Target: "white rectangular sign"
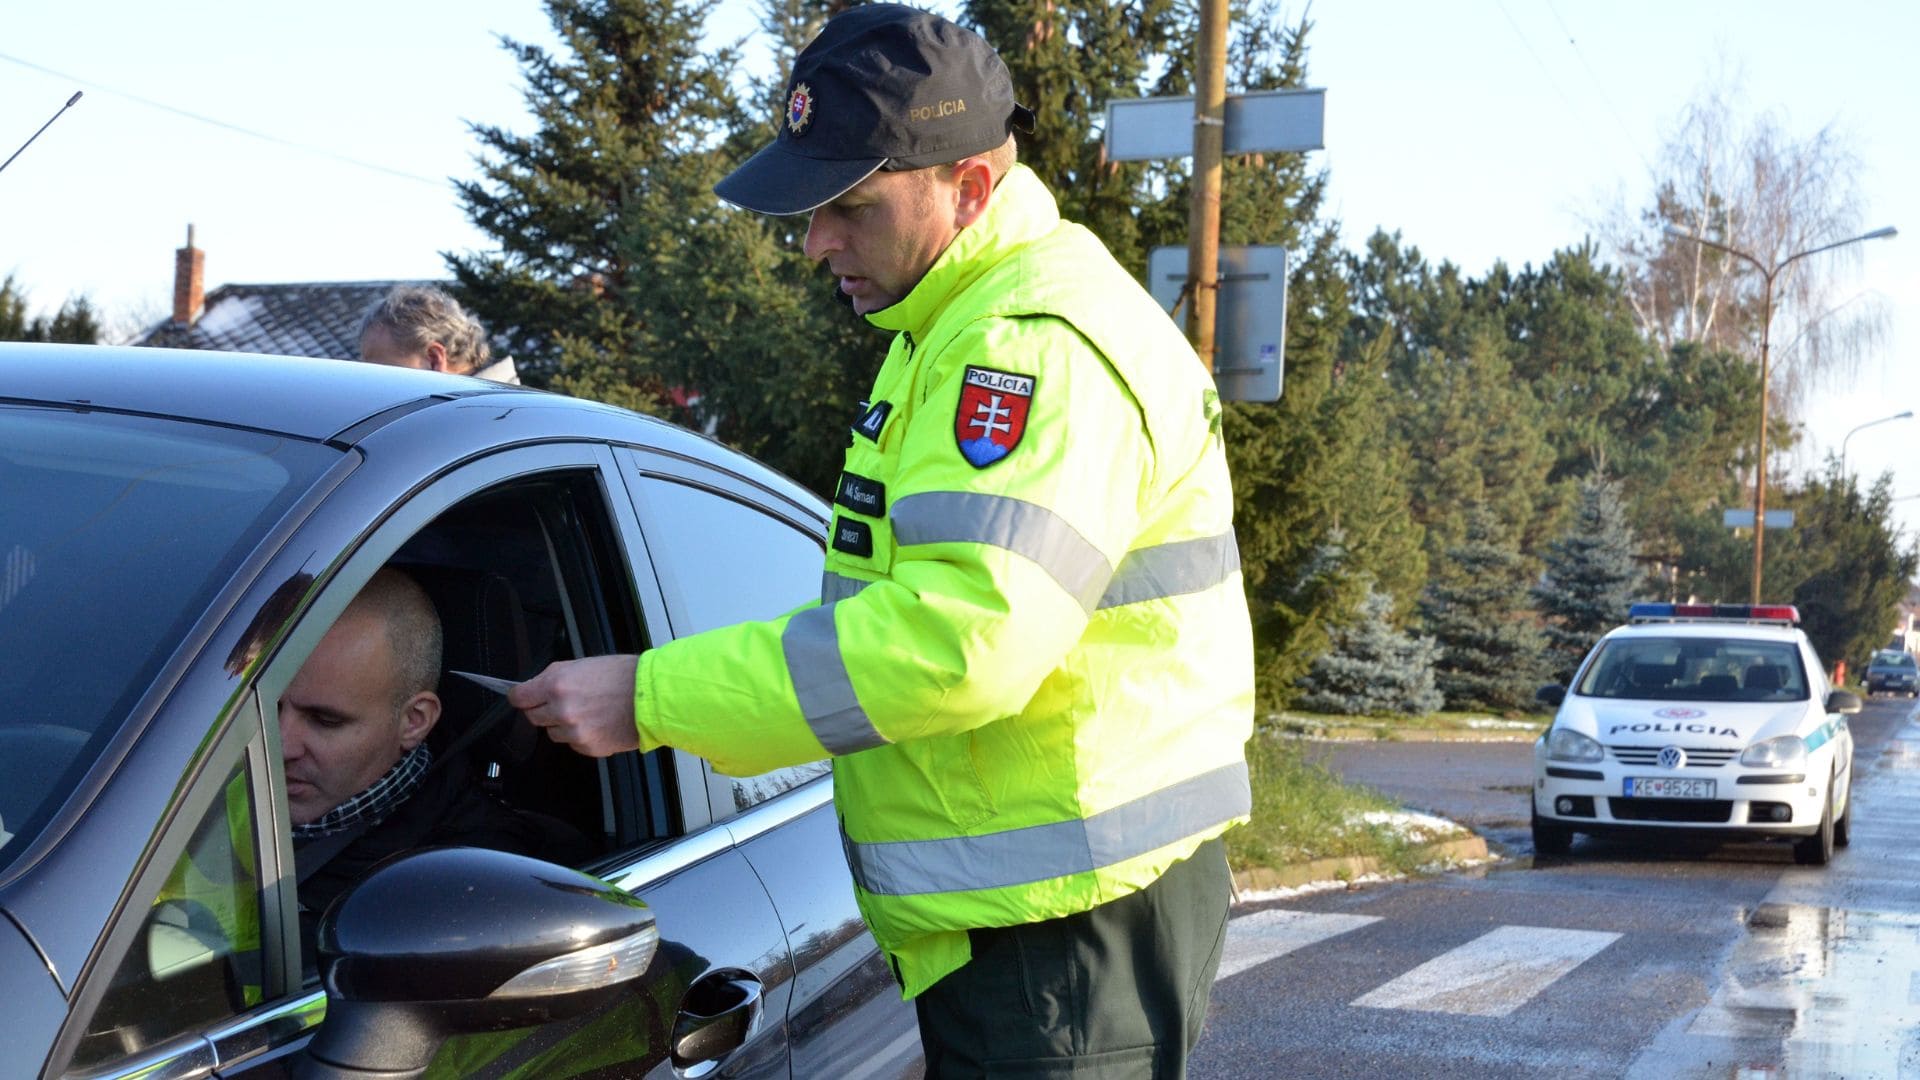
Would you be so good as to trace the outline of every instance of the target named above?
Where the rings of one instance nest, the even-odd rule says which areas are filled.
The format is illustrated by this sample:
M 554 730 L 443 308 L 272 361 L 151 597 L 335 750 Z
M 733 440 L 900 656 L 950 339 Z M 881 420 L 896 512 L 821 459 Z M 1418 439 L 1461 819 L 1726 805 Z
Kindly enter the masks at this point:
M 1282 246 L 1222 246 L 1219 250 L 1219 287 L 1215 323 L 1215 380 L 1222 400 L 1274 402 L 1281 397 L 1284 363 L 1287 270 L 1286 251 Z M 1174 312 L 1187 281 L 1188 248 L 1171 246 L 1152 249 L 1148 258 L 1148 289 L 1157 302 L 1181 323 L 1186 309 Z
M 1317 150 L 1324 147 L 1324 88 L 1249 92 L 1227 96 L 1223 153 L 1236 154 Z M 1155 160 L 1190 156 L 1193 150 L 1194 98 L 1187 96 L 1112 100 L 1106 105 L 1106 156 L 1113 161 Z

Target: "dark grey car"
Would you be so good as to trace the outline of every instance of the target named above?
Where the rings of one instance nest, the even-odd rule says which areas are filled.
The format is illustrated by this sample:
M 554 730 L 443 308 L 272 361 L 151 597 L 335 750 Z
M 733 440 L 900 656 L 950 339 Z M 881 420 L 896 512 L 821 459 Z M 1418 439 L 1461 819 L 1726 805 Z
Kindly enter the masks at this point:
M 575 868 L 450 849 L 389 863 L 337 906 L 321 940 L 341 955 L 331 1003 L 300 940 L 275 702 L 322 634 L 379 566 L 401 563 L 427 585 L 447 625 L 447 666 L 517 680 L 560 658 L 641 650 L 711 626 L 779 613 L 817 595 L 826 507 L 798 486 L 705 438 L 619 409 L 475 380 L 341 362 L 150 350 L 0 345 L 0 1001 L 7 1003 L 0 1076 L 271 1077 L 367 1064 L 355 1052 L 395 1053 L 404 1026 L 424 1059 L 376 1063 L 401 1075 L 626 1076 L 900 1076 L 920 1073 L 915 1023 L 856 913 L 823 765 L 736 779 L 672 750 L 592 761 L 551 743 L 480 688 L 443 679 L 446 715 L 435 734 L 481 765 L 473 782 L 588 839 L 596 854 Z
M 1903 693 L 1909 696 L 1920 696 L 1920 668 L 1913 655 L 1900 650 L 1881 650 L 1873 656 L 1867 669 L 1864 681 L 1869 695 L 1878 692 Z

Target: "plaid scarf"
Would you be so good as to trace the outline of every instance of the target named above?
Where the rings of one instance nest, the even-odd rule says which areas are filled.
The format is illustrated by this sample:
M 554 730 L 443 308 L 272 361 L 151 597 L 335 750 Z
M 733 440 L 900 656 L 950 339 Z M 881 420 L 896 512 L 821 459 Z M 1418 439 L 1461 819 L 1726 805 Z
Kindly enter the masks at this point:
M 309 824 L 292 826 L 295 841 L 307 841 L 358 827 L 371 827 L 380 823 L 411 796 L 431 764 L 432 752 L 423 741 L 397 762 L 382 776 L 361 792 Z

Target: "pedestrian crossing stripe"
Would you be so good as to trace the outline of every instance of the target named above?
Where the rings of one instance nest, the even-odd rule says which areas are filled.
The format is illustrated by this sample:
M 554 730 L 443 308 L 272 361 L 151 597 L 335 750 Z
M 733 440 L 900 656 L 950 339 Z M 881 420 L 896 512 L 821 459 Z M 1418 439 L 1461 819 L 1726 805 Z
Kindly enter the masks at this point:
M 1228 923 L 1225 946 L 1217 978 L 1224 978 L 1313 944 L 1380 921 L 1380 917 L 1295 911 L 1275 908 L 1267 909 L 1234 919 Z
M 1423 964 L 1351 1002 L 1356 1006 L 1494 1017 L 1505 1017 L 1622 936 L 1614 932 L 1504 925 Z

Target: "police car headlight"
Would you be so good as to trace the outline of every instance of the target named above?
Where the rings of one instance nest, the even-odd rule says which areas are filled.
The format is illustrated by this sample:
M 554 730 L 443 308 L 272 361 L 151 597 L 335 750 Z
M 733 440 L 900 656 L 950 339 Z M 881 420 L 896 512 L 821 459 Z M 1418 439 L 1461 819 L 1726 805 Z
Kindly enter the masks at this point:
M 1740 756 L 1740 763 L 1744 765 L 1775 769 L 1804 770 L 1807 758 L 1807 746 L 1800 736 L 1788 735 L 1765 740 L 1749 746 Z
M 1591 737 L 1570 729 L 1556 727 L 1550 732 L 1547 742 L 1548 755 L 1551 760 L 1583 762 L 1596 762 L 1603 759 L 1604 753 L 1601 744 Z

